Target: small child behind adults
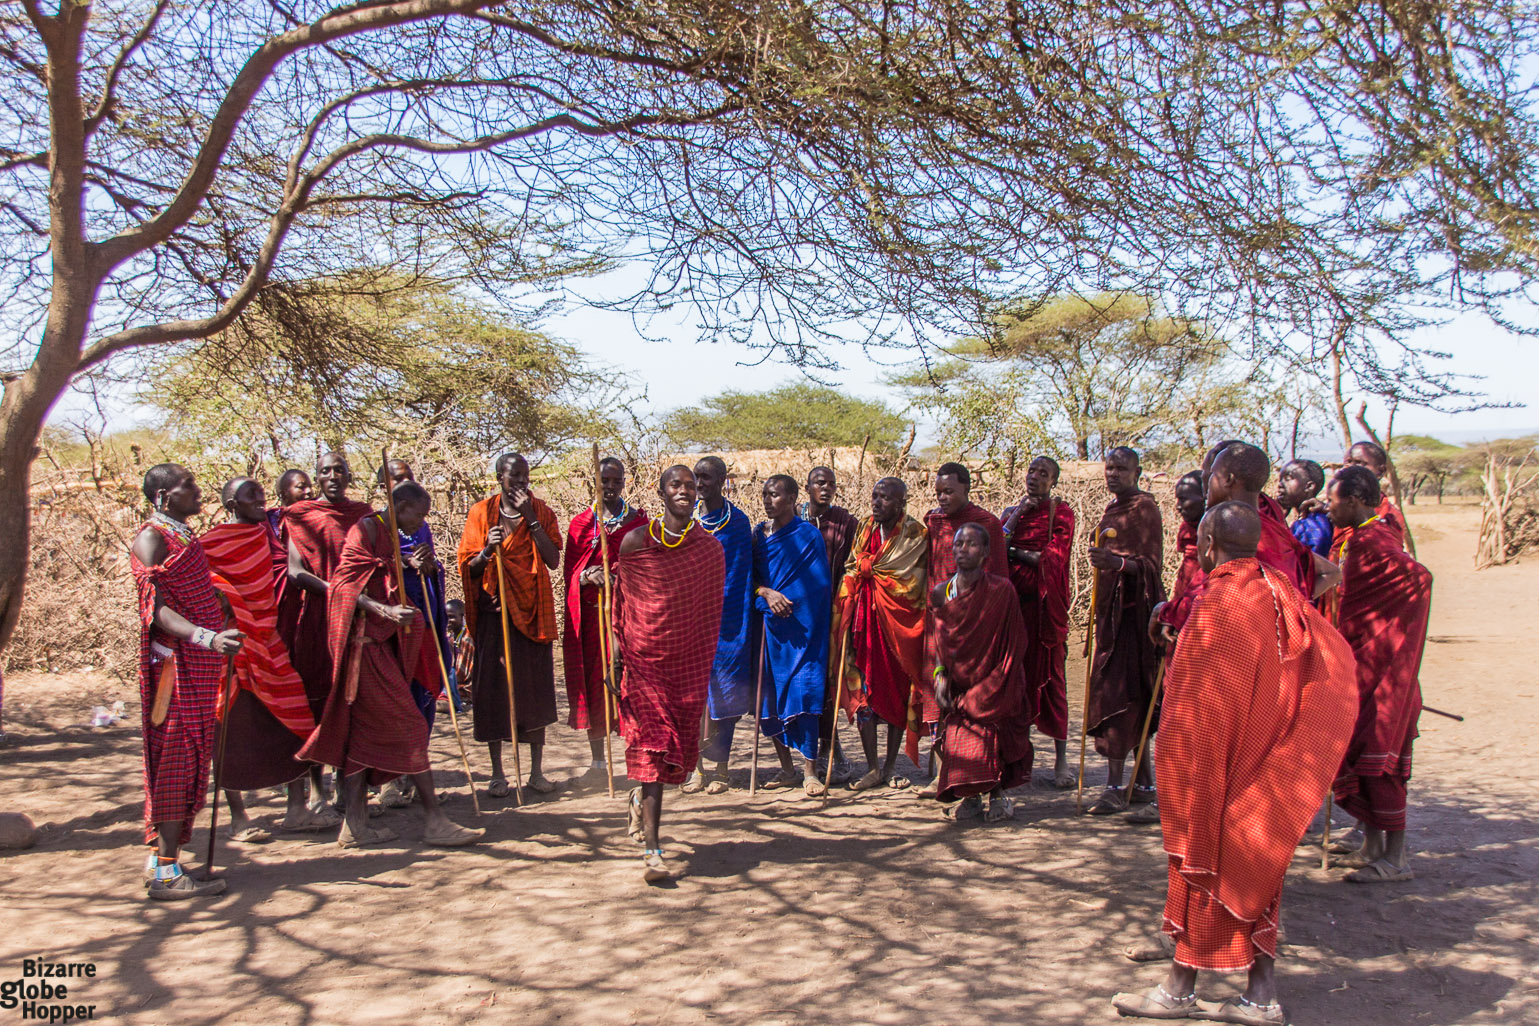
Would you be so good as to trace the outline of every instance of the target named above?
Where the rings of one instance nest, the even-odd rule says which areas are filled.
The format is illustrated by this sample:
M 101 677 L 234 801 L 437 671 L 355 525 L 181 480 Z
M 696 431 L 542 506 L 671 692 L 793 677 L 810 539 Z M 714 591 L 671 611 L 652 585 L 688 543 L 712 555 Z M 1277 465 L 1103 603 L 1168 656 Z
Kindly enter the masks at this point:
M 464 713 L 469 707 L 468 693 L 462 692 L 459 681 L 468 680 L 470 649 L 465 629 L 465 612 L 463 600 L 450 598 L 445 604 L 447 629 L 450 641 L 450 650 L 446 653 L 449 678 L 446 693 L 450 695 L 457 713 Z

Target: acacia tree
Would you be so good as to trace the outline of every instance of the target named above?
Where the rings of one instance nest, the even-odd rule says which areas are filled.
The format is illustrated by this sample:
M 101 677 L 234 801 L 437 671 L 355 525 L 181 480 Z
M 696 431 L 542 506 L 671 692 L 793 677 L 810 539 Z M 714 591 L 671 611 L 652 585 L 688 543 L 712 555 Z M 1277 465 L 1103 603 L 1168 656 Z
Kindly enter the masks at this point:
M 799 382 L 756 393 L 729 391 L 703 398 L 697 406 L 673 410 L 664 418 L 663 429 L 674 445 L 687 448 L 728 449 L 825 448 L 829 446 L 859 446 L 865 443 L 872 451 L 896 451 L 906 425 L 902 418 L 883 403 L 852 396 L 832 387 Z
M 1002 296 L 1093 286 L 1160 294 L 1172 308 L 1252 324 L 1258 344 L 1318 347 L 1343 323 L 1357 333 L 1394 329 L 1398 301 L 1452 293 L 1459 302 L 1498 298 L 1501 270 L 1533 271 L 1535 188 L 1531 10 L 1468 0 L 1272 5 L 1233 1 L 1069 4 L 1038 0 L 709 3 L 692 0 L 373 0 L 333 7 L 318 0 L 15 0 L 0 9 L 0 296 L 11 337 L 0 423 L 0 644 L 15 624 L 26 560 L 28 467 L 46 413 L 78 374 L 219 333 L 267 288 L 373 263 L 511 294 L 511 287 L 602 267 L 609 258 L 646 258 L 650 276 L 636 295 L 601 298 L 635 309 L 681 301 L 695 305 L 702 334 L 778 348 L 784 358 L 827 367 L 820 340 L 854 333 L 870 344 L 901 343 L 934 328 L 979 331 Z M 1378 356 L 1360 347 L 1347 356 L 1369 370 Z

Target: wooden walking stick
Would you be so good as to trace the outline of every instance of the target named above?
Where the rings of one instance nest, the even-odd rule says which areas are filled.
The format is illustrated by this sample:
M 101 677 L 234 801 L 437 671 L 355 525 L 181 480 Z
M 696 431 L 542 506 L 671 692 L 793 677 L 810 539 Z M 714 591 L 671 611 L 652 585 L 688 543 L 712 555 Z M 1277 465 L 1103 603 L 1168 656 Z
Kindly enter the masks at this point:
M 594 478 L 594 514 L 595 528 L 599 537 L 603 579 L 600 606 L 601 658 L 603 667 L 607 781 L 608 797 L 614 798 L 613 761 L 610 694 L 613 683 L 612 675 L 613 667 L 612 654 L 605 643 L 609 628 L 606 610 L 612 609 L 612 596 L 610 576 L 610 563 L 606 532 L 604 528 L 604 509 L 598 443 L 592 444 L 592 458 Z
M 1329 853 L 1333 799 L 1333 792 L 1328 788 L 1325 798 L 1324 809 L 1324 823 L 1321 844 L 1321 870 L 1329 870 Z
M 756 795 L 757 787 L 757 774 L 760 742 L 763 674 L 765 653 L 765 642 L 767 631 L 761 627 L 761 637 L 756 665 L 754 709 L 754 740 L 751 760 L 750 783 L 750 796 Z
M 612 612 L 603 593 L 600 593 L 600 638 L 601 656 L 605 665 L 603 698 L 605 719 L 607 784 L 609 797 L 614 798 L 613 745 L 613 726 L 618 713 L 617 705 L 618 685 L 614 678 L 612 620 Z
M 832 786 L 832 771 L 837 733 L 838 717 L 842 700 L 842 686 L 845 669 L 845 662 L 850 630 L 841 630 L 841 646 L 838 667 L 836 674 L 836 689 L 829 743 L 829 748 L 825 778 L 825 788 L 822 796 L 825 801 Z
M 389 486 L 388 481 L 385 490 L 389 532 L 391 540 L 399 599 L 404 605 L 408 601 L 406 596 L 403 560 L 395 506 L 393 498 L 393 488 Z M 388 447 L 382 447 L 383 466 L 389 467 Z M 410 621 L 404 627 L 404 633 L 410 633 Z
M 1092 584 L 1090 598 L 1090 613 L 1084 649 L 1086 662 L 1084 697 L 1082 716 L 1076 808 L 1077 812 L 1083 812 L 1083 790 L 1090 698 L 1090 685 L 1093 668 L 1096 613 L 1098 602 L 1098 590 L 1101 570 L 1092 567 Z M 1100 547 L 1106 539 L 1116 537 L 1117 533 L 1114 528 L 1107 528 L 1095 537 L 1095 547 Z
M 1150 702 L 1143 725 L 1138 747 L 1135 751 L 1135 758 L 1125 796 L 1125 802 L 1131 804 L 1133 794 L 1140 766 L 1145 756 L 1153 715 L 1160 697 L 1166 666 L 1166 659 L 1161 655 L 1157 664 L 1156 678 Z
M 522 806 L 521 767 L 517 736 L 516 698 L 511 665 L 511 645 L 507 603 L 507 589 L 506 576 L 502 562 L 501 542 L 494 555 L 496 565 L 499 591 L 498 592 L 503 644 L 505 676 L 509 708 L 510 735 L 514 765 L 514 781 L 517 806 Z M 501 515 L 499 497 L 499 524 Z
M 218 814 L 221 791 L 222 763 L 225 752 L 228 720 L 234 700 L 233 671 L 234 655 L 226 655 L 224 673 L 221 685 L 221 697 L 225 715 L 219 719 L 213 775 L 213 796 L 211 805 L 210 831 L 203 876 L 204 880 L 212 878 L 216 847 Z

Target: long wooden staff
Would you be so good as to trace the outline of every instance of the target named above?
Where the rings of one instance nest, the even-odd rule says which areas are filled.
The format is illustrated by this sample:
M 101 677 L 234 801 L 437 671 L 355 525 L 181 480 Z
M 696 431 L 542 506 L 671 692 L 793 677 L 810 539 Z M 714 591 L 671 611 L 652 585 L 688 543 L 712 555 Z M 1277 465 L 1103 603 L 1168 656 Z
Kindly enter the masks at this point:
M 1085 642 L 1085 653 L 1086 663 L 1084 697 L 1082 717 L 1076 807 L 1077 812 L 1083 812 L 1083 789 L 1088 727 L 1088 717 L 1090 702 L 1090 686 L 1093 668 L 1096 615 L 1098 603 L 1098 589 L 1101 570 L 1092 567 L 1092 584 L 1090 598 L 1090 613 Z M 1115 528 L 1107 528 L 1095 537 L 1095 547 L 1101 547 L 1105 539 L 1117 537 Z
M 614 798 L 614 771 L 610 693 L 613 686 L 613 659 L 605 640 L 611 627 L 607 619 L 612 613 L 612 601 L 609 554 L 604 523 L 604 509 L 598 446 L 596 442 L 592 445 L 595 502 L 594 507 L 595 528 L 599 537 L 603 576 L 599 626 L 601 641 L 600 649 L 605 687 L 603 692 L 604 706 L 607 786 L 608 798 Z
M 499 589 L 499 607 L 503 641 L 504 667 L 509 709 L 510 734 L 515 774 L 514 781 L 517 806 L 522 804 L 521 779 L 522 775 L 517 733 L 516 699 L 511 664 L 511 647 L 506 576 L 502 561 L 501 542 L 494 553 Z M 500 522 L 501 514 L 499 497 L 498 513 Z
M 829 743 L 829 749 L 825 774 L 825 787 L 822 798 L 826 801 L 832 786 L 832 772 L 837 734 L 838 717 L 842 700 L 842 687 L 845 669 L 845 661 L 850 632 L 841 621 L 841 646 L 838 667 L 836 674 L 836 689 Z
M 423 583 L 424 601 L 424 611 L 427 621 L 427 628 L 432 638 L 442 679 L 446 688 L 451 687 L 451 681 L 442 649 L 442 645 L 435 620 L 431 609 L 432 601 L 424 575 Z M 450 693 L 448 705 L 451 723 L 457 742 L 470 790 L 476 816 L 481 814 L 473 776 L 469 766 L 467 752 L 457 718 L 454 701 L 456 696 Z
M 228 721 L 234 698 L 233 675 L 234 655 L 226 655 L 224 673 L 221 685 L 224 715 L 219 721 L 213 775 L 213 796 L 211 806 L 210 831 L 204 869 L 204 878 L 212 878 L 216 850 L 218 813 L 221 792 L 222 765 L 226 745 Z
M 399 601 L 403 604 L 407 602 L 404 578 L 404 567 L 396 511 L 393 496 L 393 489 L 389 484 L 388 471 L 385 492 L 388 520 L 388 527 L 392 545 Z M 384 466 L 388 467 L 388 447 L 383 447 L 382 456 L 385 461 Z M 404 627 L 403 633 L 410 633 L 410 621 Z
M 1125 802 L 1131 804 L 1133 794 L 1139 769 L 1145 755 L 1154 712 L 1160 697 L 1167 660 L 1162 656 L 1158 658 L 1156 678 L 1150 702 L 1143 725 L 1138 747 L 1135 751 L 1135 758 L 1125 796 Z
M 756 795 L 757 777 L 761 728 L 762 690 L 767 627 L 761 626 L 761 637 L 755 669 L 754 730 L 754 740 L 752 752 L 750 776 L 750 796 Z

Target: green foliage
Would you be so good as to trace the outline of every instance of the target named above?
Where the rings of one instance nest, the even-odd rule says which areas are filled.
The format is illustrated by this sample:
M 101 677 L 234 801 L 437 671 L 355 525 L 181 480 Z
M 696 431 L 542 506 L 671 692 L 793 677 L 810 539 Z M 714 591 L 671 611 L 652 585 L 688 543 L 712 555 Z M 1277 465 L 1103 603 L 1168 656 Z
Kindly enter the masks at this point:
M 1232 359 L 1226 342 L 1206 325 L 1166 313 L 1148 298 L 1125 293 L 1105 293 L 1086 297 L 1071 295 L 1017 301 L 999 312 L 993 337 L 964 339 L 949 349 L 950 358 L 933 367 L 917 369 L 895 378 L 918 406 L 941 421 L 943 448 L 960 455 L 987 459 L 1044 452 L 1083 459 L 1097 458 L 1114 445 L 1134 445 L 1166 463 L 1187 457 L 1222 437 L 1251 437 L 1268 442 L 1279 411 L 1297 399 L 1297 389 L 1286 389 L 1259 367 Z M 1301 399 L 1297 418 L 1302 421 L 1315 402 Z
M 273 288 L 233 329 L 152 369 L 141 400 L 163 412 L 164 428 L 185 444 L 209 454 L 236 454 L 232 469 L 253 474 L 270 456 L 276 463 L 305 465 L 322 448 L 375 452 L 382 441 L 409 439 L 463 455 L 471 466 L 506 448 L 524 451 L 533 460 L 614 429 L 606 410 L 615 404 L 622 386 L 619 377 L 586 365 L 579 348 L 508 322 L 501 314 L 432 283 L 410 280 L 382 290 L 376 277 L 365 287 L 354 277 Z
M 758 393 L 730 391 L 703 400 L 698 407 L 673 410 L 666 418 L 663 430 L 677 447 L 732 450 L 743 449 L 816 448 L 831 446 L 859 446 L 868 435 L 870 450 L 895 450 L 905 429 L 905 420 L 883 403 L 851 396 L 837 389 L 801 382 Z

